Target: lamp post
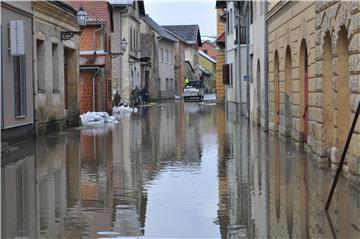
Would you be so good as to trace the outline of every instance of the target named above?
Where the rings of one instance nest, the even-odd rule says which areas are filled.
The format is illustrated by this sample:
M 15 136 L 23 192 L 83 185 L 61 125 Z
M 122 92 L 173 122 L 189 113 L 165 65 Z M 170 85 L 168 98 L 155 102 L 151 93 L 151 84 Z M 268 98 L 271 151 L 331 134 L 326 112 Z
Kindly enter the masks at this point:
M 86 25 L 87 21 L 87 17 L 88 15 L 85 10 L 84 10 L 82 6 L 81 6 L 79 10 L 76 15 L 77 20 L 78 24 L 80 27 L 80 29 L 83 29 Z M 76 35 L 80 35 L 81 33 L 81 31 L 62 31 L 61 34 L 61 39 L 62 41 L 71 39 L 72 37 Z

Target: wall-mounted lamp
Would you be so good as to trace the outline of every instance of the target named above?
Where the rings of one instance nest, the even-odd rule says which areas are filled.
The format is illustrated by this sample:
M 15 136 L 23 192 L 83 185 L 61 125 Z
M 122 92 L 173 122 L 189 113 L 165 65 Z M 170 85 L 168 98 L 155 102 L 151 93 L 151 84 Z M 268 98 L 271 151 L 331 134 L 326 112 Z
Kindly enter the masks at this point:
M 127 42 L 125 38 L 123 38 L 121 44 L 122 55 L 123 54 L 124 54 L 127 48 L 128 43 Z
M 127 48 L 128 43 L 127 42 L 124 37 L 123 40 L 121 42 L 121 52 L 119 53 L 111 53 L 112 58 L 116 58 L 119 57 L 119 56 L 124 54 Z
M 87 17 L 88 15 L 85 10 L 84 10 L 82 6 L 81 6 L 79 10 L 76 15 L 78 24 L 80 27 L 80 29 L 83 29 L 86 25 L 87 21 Z M 76 35 L 80 35 L 81 33 L 81 31 L 65 31 L 61 32 L 61 40 L 68 40 L 72 38 L 72 37 Z

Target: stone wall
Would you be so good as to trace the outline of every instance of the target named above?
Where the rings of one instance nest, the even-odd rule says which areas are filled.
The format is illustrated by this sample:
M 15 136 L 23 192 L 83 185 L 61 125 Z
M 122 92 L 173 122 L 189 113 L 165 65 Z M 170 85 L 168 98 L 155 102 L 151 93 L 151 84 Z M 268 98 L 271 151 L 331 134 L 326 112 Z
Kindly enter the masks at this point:
M 304 142 L 319 160 L 327 162 L 330 158 L 334 168 L 340 158 L 360 97 L 360 2 L 322 2 L 279 2 L 268 12 L 269 86 L 269 127 L 271 131 L 286 136 L 291 136 L 295 141 L 300 143 Z M 360 179 L 360 126 L 358 122 L 346 159 L 345 172 L 350 172 L 346 174 L 356 181 Z M 275 54 L 278 54 L 278 69 L 275 63 Z
M 315 62 L 314 51 L 315 45 L 314 41 L 315 27 L 314 28 L 315 11 L 314 2 L 278 2 L 279 6 L 274 7 L 268 14 L 268 61 L 269 95 L 269 129 L 273 132 L 278 132 L 283 135 L 290 131 L 291 137 L 299 142 L 306 141 L 304 134 L 304 129 L 309 122 L 306 122 L 303 117 L 307 110 L 311 116 L 313 109 L 313 103 L 317 96 L 312 94 L 311 86 L 314 80 Z M 308 62 L 308 81 L 309 99 L 309 105 L 308 110 L 305 104 L 304 65 L 305 46 L 307 50 Z M 285 72 L 285 63 L 286 49 L 290 49 L 290 54 L 291 58 L 290 65 L 291 89 L 290 96 L 286 89 L 290 87 L 286 85 Z M 276 72 L 274 68 L 275 53 L 277 53 L 279 61 L 278 76 L 279 82 L 275 83 L 274 77 Z M 291 129 L 288 129 L 286 123 L 290 113 Z M 278 85 L 278 95 L 275 95 L 275 85 Z M 279 99 L 277 106 L 275 99 Z M 285 109 L 290 107 L 290 112 Z M 278 117 L 278 122 L 274 121 Z
M 315 23 L 316 33 L 314 37 L 316 45 L 315 58 L 316 58 L 315 77 L 313 86 L 315 92 L 313 97 L 317 106 L 314 110 L 314 116 L 311 122 L 314 129 L 309 136 L 309 143 L 312 149 L 319 157 L 326 158 L 331 158 L 331 163 L 337 163 L 340 158 L 344 144 L 358 104 L 360 100 L 360 2 L 354 1 L 349 2 L 316 2 L 315 7 L 316 14 Z M 358 182 L 360 173 L 360 125 L 358 121 L 349 149 L 346 160 L 345 171 L 349 171 L 349 176 L 356 179 Z M 328 119 L 331 114 L 332 119 Z M 325 123 L 328 127 L 323 127 Z

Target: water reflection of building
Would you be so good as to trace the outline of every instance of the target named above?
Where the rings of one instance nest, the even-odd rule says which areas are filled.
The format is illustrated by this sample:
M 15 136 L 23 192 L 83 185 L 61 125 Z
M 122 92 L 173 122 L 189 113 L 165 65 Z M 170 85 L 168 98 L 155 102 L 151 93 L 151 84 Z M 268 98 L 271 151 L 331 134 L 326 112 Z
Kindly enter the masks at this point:
M 35 166 L 33 152 L 32 148 L 24 155 L 19 156 L 20 160 L 4 164 L 1 169 L 1 198 L 2 196 L 1 205 L 1 238 L 14 238 L 18 237 L 29 238 L 37 238 L 37 223 L 35 219 L 36 215 L 35 177 Z M 2 160 L 6 161 L 6 156 L 2 156 Z
M 219 153 L 218 169 L 219 175 L 219 202 L 218 219 L 222 238 L 268 238 L 268 220 L 267 199 L 268 195 L 267 186 L 267 171 L 268 163 L 266 158 L 267 152 L 266 142 L 264 143 L 260 138 L 265 136 L 257 129 L 249 127 L 245 119 L 235 120 L 236 118 L 230 116 L 225 120 L 224 139 L 219 135 Z M 222 118 L 219 116 L 218 129 L 222 127 L 221 122 Z M 220 130 L 217 134 L 221 134 Z
M 113 155 L 115 155 L 113 162 L 113 186 L 114 196 L 115 218 L 113 224 L 113 230 L 120 234 L 122 236 L 139 236 L 143 235 L 143 229 L 144 223 L 141 217 L 141 209 L 144 207 L 142 203 L 146 202 L 142 196 L 143 187 L 142 174 L 142 157 L 140 148 L 142 140 L 141 122 L 135 114 L 133 118 L 124 118 L 120 123 L 120 127 L 116 127 L 113 133 Z
M 56 238 L 64 229 L 64 219 L 66 211 L 66 164 L 65 160 L 66 151 L 63 137 L 42 137 L 37 140 L 35 149 L 36 165 L 36 179 L 37 209 L 39 233 L 38 237 Z

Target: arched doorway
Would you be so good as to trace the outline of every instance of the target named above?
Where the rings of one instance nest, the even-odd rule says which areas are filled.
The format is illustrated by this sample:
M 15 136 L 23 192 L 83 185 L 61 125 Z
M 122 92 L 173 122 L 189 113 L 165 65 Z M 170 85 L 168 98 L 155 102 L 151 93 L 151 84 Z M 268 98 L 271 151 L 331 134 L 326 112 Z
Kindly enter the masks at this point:
M 330 147 L 335 145 L 334 138 L 334 118 L 333 95 L 333 87 L 332 80 L 333 76 L 332 71 L 332 52 L 331 37 L 329 32 L 327 32 L 324 39 L 323 49 L 324 53 L 324 59 L 322 69 L 324 77 L 323 78 L 323 94 L 324 98 L 323 113 L 323 121 L 324 135 L 325 141 Z
M 274 123 L 276 127 L 275 131 L 278 131 L 280 122 L 280 92 L 279 73 L 279 60 L 278 53 L 276 50 L 274 60 Z
M 257 108 L 256 115 L 257 121 L 256 119 L 257 125 L 261 125 L 261 104 L 262 106 L 261 99 L 261 78 L 260 63 L 258 59 L 257 64 L 256 78 L 257 84 L 256 92 L 257 94 Z
M 300 52 L 299 72 L 300 80 L 300 110 L 302 119 L 300 119 L 300 131 L 303 132 L 303 140 L 306 144 L 307 142 L 308 130 L 308 60 L 307 47 L 305 39 L 303 39 L 301 43 Z
M 336 81 L 336 87 L 337 95 L 336 99 L 337 115 L 337 123 L 336 144 L 337 148 L 341 149 L 344 147 L 347 136 L 349 130 L 351 113 L 349 101 L 350 97 L 349 87 L 348 85 L 350 74 L 348 69 L 349 53 L 348 47 L 349 43 L 347 36 L 347 30 L 343 27 L 341 27 L 339 34 L 337 45 L 337 52 L 338 57 L 336 67 L 338 77 Z
M 292 126 L 292 113 L 291 109 L 292 99 L 292 66 L 291 51 L 289 46 L 287 46 L 285 56 L 285 107 L 285 120 L 286 136 L 291 136 Z

